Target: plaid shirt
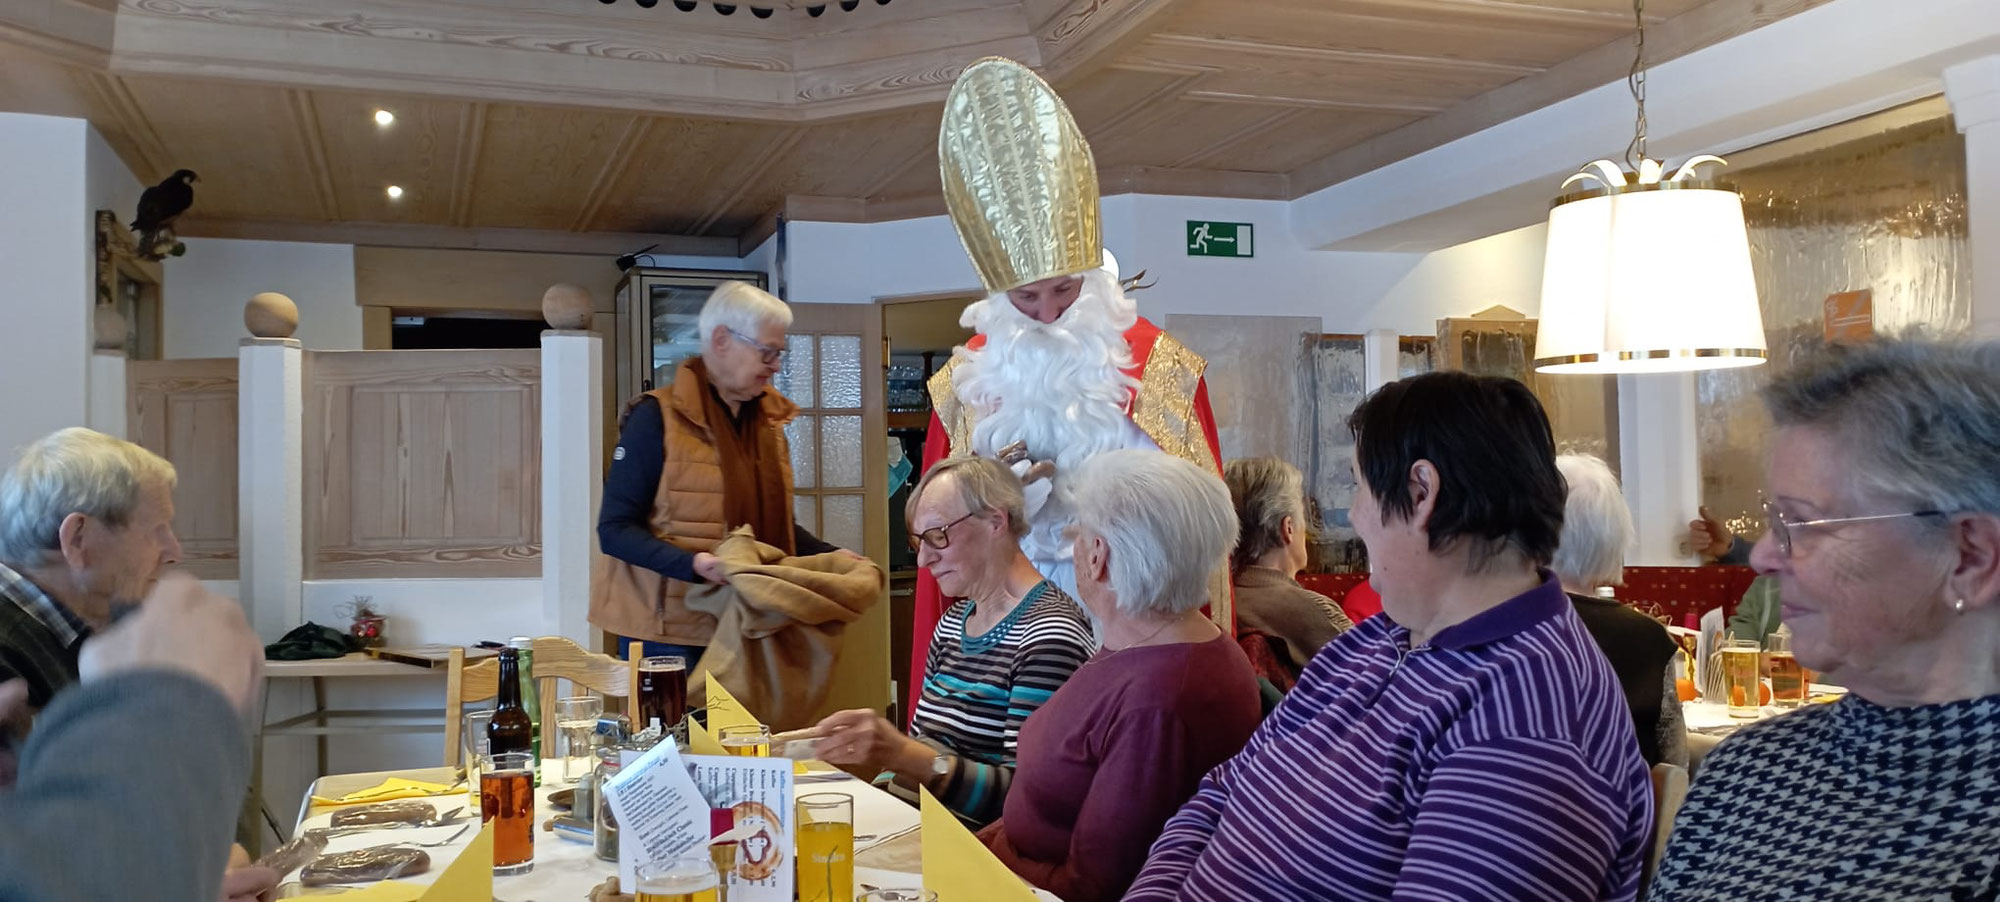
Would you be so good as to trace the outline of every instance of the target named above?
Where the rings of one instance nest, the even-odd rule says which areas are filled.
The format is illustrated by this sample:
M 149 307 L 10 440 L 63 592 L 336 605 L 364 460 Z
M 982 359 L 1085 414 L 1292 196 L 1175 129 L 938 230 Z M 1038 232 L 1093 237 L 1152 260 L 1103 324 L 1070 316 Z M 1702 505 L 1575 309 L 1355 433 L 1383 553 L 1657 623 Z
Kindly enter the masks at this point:
M 83 640 L 91 634 L 90 626 L 17 571 L 0 564 L 0 682 L 20 676 L 29 682 L 31 705 L 38 709 L 46 705 L 52 695 L 77 679 L 77 655 Z

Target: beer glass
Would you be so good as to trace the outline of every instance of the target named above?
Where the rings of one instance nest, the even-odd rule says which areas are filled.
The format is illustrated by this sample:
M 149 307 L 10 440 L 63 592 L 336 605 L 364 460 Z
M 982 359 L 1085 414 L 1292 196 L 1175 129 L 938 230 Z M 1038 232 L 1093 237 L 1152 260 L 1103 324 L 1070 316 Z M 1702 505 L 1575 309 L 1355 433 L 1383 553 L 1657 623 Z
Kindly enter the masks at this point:
M 1773 704 L 1780 709 L 1795 709 L 1804 704 L 1807 698 L 1807 684 L 1804 671 L 1789 647 L 1789 635 L 1785 633 L 1773 633 L 1768 637 L 1766 649 L 1768 655 Z
M 686 659 L 676 656 L 654 656 L 643 658 L 638 669 L 639 689 L 639 722 L 632 725 L 635 732 L 644 730 L 658 722 L 664 734 L 672 734 L 686 714 L 687 690 Z
M 481 804 L 482 788 L 480 776 L 482 758 L 489 753 L 490 745 L 487 728 L 492 716 L 492 711 L 488 709 L 469 712 L 463 714 L 461 740 L 462 751 L 461 759 L 466 769 L 466 777 L 470 805 L 477 806 Z
M 533 839 L 535 803 L 532 753 L 510 752 L 486 755 L 481 764 L 482 823 L 492 822 L 494 831 L 494 874 L 500 876 L 524 874 L 533 869 Z
M 718 902 L 720 882 L 713 864 L 707 856 L 688 855 L 671 862 L 641 864 L 636 867 L 636 902 Z
M 580 696 L 558 699 L 557 706 L 559 754 L 563 761 L 563 779 L 573 783 L 595 766 L 592 742 L 598 716 L 602 713 L 602 700 L 594 696 Z
M 853 798 L 843 793 L 817 793 L 800 796 L 797 801 L 796 829 L 797 837 L 797 889 L 799 902 L 850 902 L 853 898 L 853 857 L 854 851 Z
M 720 730 L 719 743 L 727 755 L 743 757 L 769 757 L 771 752 L 771 736 L 767 726 L 759 725 L 741 725 L 725 727 Z
M 1761 650 L 1756 640 L 1732 639 L 1725 641 L 1721 650 L 1724 680 L 1729 715 L 1738 718 L 1755 718 L 1761 715 L 1761 694 L 1762 686 L 1759 669 Z

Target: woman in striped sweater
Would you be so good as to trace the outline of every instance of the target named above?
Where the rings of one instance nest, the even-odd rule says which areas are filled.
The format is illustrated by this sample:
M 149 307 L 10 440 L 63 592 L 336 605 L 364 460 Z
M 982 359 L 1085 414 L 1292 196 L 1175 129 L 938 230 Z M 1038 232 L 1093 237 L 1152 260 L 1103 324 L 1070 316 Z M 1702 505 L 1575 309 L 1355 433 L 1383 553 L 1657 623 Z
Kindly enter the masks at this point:
M 1534 396 L 1517 381 L 1452 372 L 1413 377 L 1381 388 L 1352 414 L 1357 488 L 1349 519 L 1365 544 L 1384 611 L 1328 643 L 1242 752 L 1207 774 L 1195 796 L 1168 822 L 1126 900 L 1275 899 L 1632 900 L 1653 826 L 1650 784 L 1618 682 L 1547 566 L 1558 540 L 1566 499 L 1547 418 Z
M 1038 573 L 1018 545 L 1027 527 L 1021 483 L 1007 467 L 989 458 L 963 457 L 941 461 L 927 472 L 911 496 L 907 517 L 919 565 L 929 569 L 947 596 L 962 598 L 943 615 L 933 635 L 924 681 L 907 736 L 873 710 L 849 710 L 830 715 L 819 726 L 818 756 L 827 762 L 866 774 L 883 774 L 907 791 L 923 785 L 967 822 L 979 826 L 998 818 L 1012 781 L 1018 734 L 1027 717 L 1040 707 L 1097 648 L 1088 619 L 1075 602 Z

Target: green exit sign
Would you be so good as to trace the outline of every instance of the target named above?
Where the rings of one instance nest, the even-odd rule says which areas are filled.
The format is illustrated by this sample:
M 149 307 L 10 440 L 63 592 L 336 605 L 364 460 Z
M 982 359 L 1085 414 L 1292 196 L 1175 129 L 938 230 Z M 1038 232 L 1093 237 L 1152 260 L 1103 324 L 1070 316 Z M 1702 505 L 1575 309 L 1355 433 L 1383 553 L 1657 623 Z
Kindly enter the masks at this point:
M 1187 224 L 1187 253 L 1191 256 L 1254 257 L 1253 225 L 1249 223 L 1217 222 L 1189 220 Z

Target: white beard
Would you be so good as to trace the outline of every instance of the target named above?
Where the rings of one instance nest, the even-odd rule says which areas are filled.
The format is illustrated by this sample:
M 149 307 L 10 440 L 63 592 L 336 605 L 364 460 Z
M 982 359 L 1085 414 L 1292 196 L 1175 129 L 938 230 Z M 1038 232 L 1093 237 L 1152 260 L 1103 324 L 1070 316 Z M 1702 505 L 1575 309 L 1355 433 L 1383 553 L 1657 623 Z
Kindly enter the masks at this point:
M 1043 324 L 1020 312 L 1002 292 L 968 306 L 960 322 L 987 337 L 980 350 L 955 349 L 954 393 L 976 419 L 971 435 L 972 453 L 989 456 L 1018 441 L 1026 442 L 1031 461 L 1053 461 L 1057 467 L 1045 502 L 1035 504 L 1036 486 L 1029 486 L 1031 528 L 1021 547 L 1040 569 L 1073 597 L 1075 590 L 1070 543 L 1061 533 L 1071 519 L 1066 477 L 1097 454 L 1134 445 L 1136 432 L 1125 410 L 1138 381 L 1124 372 L 1134 361 L 1123 334 L 1137 322 L 1136 304 L 1126 296 L 1114 276 L 1102 269 L 1086 273 L 1077 299 L 1055 323 Z M 1135 441 L 1151 446 L 1142 436 Z
M 1060 476 L 1100 452 L 1122 447 L 1128 399 L 1139 383 L 1123 372 L 1133 364 L 1130 349 L 1122 335 L 1137 321 L 1136 306 L 1107 272 L 1087 271 L 1077 300 L 1055 323 L 1043 324 L 1020 312 L 1002 292 L 968 306 L 959 322 L 987 337 L 981 350 L 956 349 L 955 392 L 976 419 L 971 438 L 973 452 L 989 456 L 1017 441 L 1026 441 L 1030 459 L 1055 461 Z

